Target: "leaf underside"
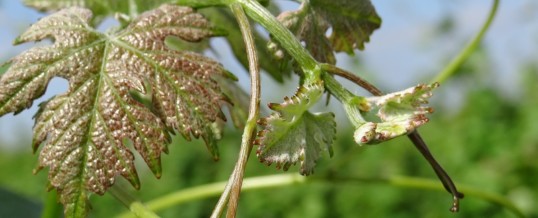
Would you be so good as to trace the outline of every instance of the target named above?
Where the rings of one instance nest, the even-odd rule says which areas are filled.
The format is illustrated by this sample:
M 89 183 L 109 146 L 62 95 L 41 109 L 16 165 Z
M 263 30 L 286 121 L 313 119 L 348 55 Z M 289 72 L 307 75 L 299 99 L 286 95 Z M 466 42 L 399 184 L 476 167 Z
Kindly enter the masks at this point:
M 300 173 L 303 175 L 309 175 L 313 173 L 316 162 L 321 156 L 323 151 L 328 151 L 332 157 L 332 146 L 336 133 L 336 124 L 333 113 L 321 113 L 313 114 L 307 110 L 319 99 L 323 92 L 323 86 L 320 82 L 319 84 L 304 85 L 299 88 L 295 95 L 290 98 L 286 97 L 284 103 L 280 104 L 270 104 L 271 109 L 277 111 L 266 118 L 259 119 L 259 124 L 264 128 L 258 132 L 258 137 L 255 142 L 258 146 L 257 155 L 260 161 L 268 165 L 275 163 L 277 168 L 287 170 L 292 165 L 300 162 Z
M 303 2 L 297 11 L 287 11 L 282 13 L 277 17 L 299 40 L 303 42 L 306 48 L 316 60 L 322 63 L 336 64 L 334 53 L 341 51 L 351 54 L 357 49 L 364 49 L 364 43 L 369 41 L 369 37 L 375 29 L 380 28 L 381 20 L 369 0 L 312 0 Z M 281 47 L 277 42 L 271 41 L 268 46 L 274 51 L 274 56 L 278 59 L 290 60 L 291 58 Z M 329 30 L 331 31 L 329 36 L 326 35 Z
M 42 19 L 32 26 L 16 40 L 16 44 L 50 38 L 54 39 L 54 45 L 33 48 L 12 59 L 10 68 L 0 79 L 0 116 L 12 112 L 17 113 L 31 106 L 34 99 L 41 97 L 53 76 L 68 79 L 69 88 L 66 93 L 56 96 L 41 104 L 35 119 L 33 146 L 35 151 L 42 145 L 37 170 L 48 166 L 50 184 L 59 191 L 61 201 L 65 206 L 65 216 L 84 216 L 88 209 L 88 196 L 92 193 L 103 194 L 114 182 L 115 176 L 120 175 L 127 179 L 135 188 L 139 188 L 139 181 L 134 164 L 134 155 L 126 142 L 130 142 L 158 178 L 161 173 L 160 157 L 162 152 L 167 152 L 167 145 L 170 141 L 169 131 L 175 130 L 188 139 L 202 137 L 215 158 L 217 157 L 216 142 L 218 132 L 212 123 L 224 119 L 221 109 L 221 104 L 225 98 L 214 76 L 226 77 L 228 73 L 216 62 L 193 52 L 170 50 L 165 46 L 164 39 L 168 36 L 175 36 L 187 41 L 196 42 L 218 33 L 204 17 L 187 7 L 164 5 L 157 9 L 144 13 L 132 21 L 125 29 L 107 34 L 97 32 L 90 24 L 92 12 L 86 9 L 75 7 L 62 10 Z M 151 96 L 152 104 L 150 108 L 133 99 L 132 92 Z

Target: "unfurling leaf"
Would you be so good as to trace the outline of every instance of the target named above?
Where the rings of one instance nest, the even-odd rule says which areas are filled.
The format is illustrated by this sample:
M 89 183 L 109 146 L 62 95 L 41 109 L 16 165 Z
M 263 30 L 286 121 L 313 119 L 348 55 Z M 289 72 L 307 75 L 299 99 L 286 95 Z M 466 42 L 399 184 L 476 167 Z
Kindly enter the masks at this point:
M 334 56 L 334 51 L 343 51 L 352 54 L 354 49 L 363 49 L 365 42 L 369 41 L 369 37 L 372 32 L 380 26 L 381 20 L 369 0 L 311 0 L 303 2 L 297 11 L 290 11 L 284 12 L 278 16 L 278 19 L 295 34 L 300 41 L 304 42 L 305 46 L 316 60 L 320 62 L 333 64 L 337 61 Z M 273 50 L 277 58 L 289 58 L 276 42 L 270 42 L 269 47 Z M 331 27 L 332 33 L 327 38 L 326 33 Z
M 426 115 L 433 112 L 432 108 L 423 105 L 428 103 L 428 98 L 432 95 L 431 91 L 439 85 L 435 83 L 430 85 L 418 85 L 399 92 L 392 93 L 377 97 L 371 97 L 363 100 L 361 109 L 345 106 L 347 111 L 356 128 L 354 135 L 355 141 L 360 144 L 374 144 L 389 140 L 398 136 L 410 133 L 420 126 L 428 122 Z M 355 110 L 365 112 L 372 109 L 377 109 L 377 116 L 382 121 L 378 122 L 365 121 Z
M 39 158 L 38 169 L 49 167 L 49 183 L 59 191 L 61 201 L 65 206 L 65 216 L 84 216 L 88 207 L 87 200 L 91 192 L 102 194 L 113 184 L 117 175 L 124 176 L 135 188 L 140 186 L 134 163 L 134 155 L 125 142 L 130 141 L 157 177 L 161 174 L 160 157 L 170 139 L 168 129 L 175 129 L 188 139 L 193 135 L 204 139 L 212 153 L 216 157 L 215 141 L 218 136 L 213 123 L 219 119 L 223 119 L 220 104 L 224 97 L 214 77 L 228 75 L 221 65 L 196 53 L 168 49 L 163 40 L 168 36 L 175 36 L 185 40 L 194 42 L 217 34 L 207 20 L 190 8 L 168 5 L 164 5 L 156 9 L 142 14 L 124 29 L 108 34 L 98 32 L 89 24 L 92 14 L 89 10 L 76 7 L 62 10 L 42 19 L 31 27 L 17 39 L 17 43 L 53 38 L 53 46 L 33 48 L 11 60 L 11 67 L 0 79 L 0 116 L 12 112 L 16 113 L 31 106 L 34 99 L 42 95 L 51 79 L 56 76 L 66 78 L 69 83 L 68 91 L 41 104 L 35 119 L 33 145 L 35 151 L 43 143 Z M 153 108 L 149 108 L 133 98 L 132 92 L 151 95 Z
M 269 165 L 276 163 L 277 168 L 286 170 L 292 165 L 300 162 L 300 174 L 305 175 L 312 174 L 316 161 L 320 158 L 322 151 L 328 150 L 332 157 L 332 150 L 331 146 L 335 137 L 336 131 L 336 125 L 333 113 L 324 113 L 312 114 L 308 110 L 319 99 L 323 92 L 323 85 L 319 83 L 309 85 L 301 86 L 293 97 L 289 98 L 286 97 L 284 103 L 280 104 L 271 104 L 269 107 L 277 112 L 265 118 L 260 119 L 259 123 L 263 126 L 262 130 L 258 132 L 258 137 L 255 143 L 259 145 L 257 152 L 260 161 Z

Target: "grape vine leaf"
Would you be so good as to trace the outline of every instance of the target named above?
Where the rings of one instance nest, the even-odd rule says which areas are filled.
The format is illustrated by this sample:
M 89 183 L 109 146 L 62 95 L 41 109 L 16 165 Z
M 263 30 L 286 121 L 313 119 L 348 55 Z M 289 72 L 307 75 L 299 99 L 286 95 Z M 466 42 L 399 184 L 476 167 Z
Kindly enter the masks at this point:
M 41 19 L 15 40 L 15 44 L 52 38 L 55 42 L 50 46 L 33 48 L 12 59 L 10 68 L 0 79 L 0 116 L 12 112 L 17 113 L 31 106 L 33 101 L 43 94 L 51 78 L 58 76 L 68 80 L 69 88 L 67 92 L 40 104 L 40 108 L 35 118 L 33 145 L 35 152 L 42 143 L 37 170 L 49 167 L 49 182 L 59 193 L 67 217 L 85 216 L 89 207 L 88 198 L 91 193 L 103 194 L 114 182 L 116 176 L 120 175 L 127 179 L 135 188 L 139 188 L 139 181 L 133 161 L 134 157 L 126 142 L 130 140 L 157 178 L 161 175 L 160 157 L 170 140 L 169 134 L 174 128 L 189 140 L 191 134 L 197 138 L 201 136 L 206 142 L 210 151 L 216 156 L 215 142 L 216 134 L 213 123 L 224 118 L 219 103 L 226 99 L 213 76 L 225 77 L 229 74 L 220 64 L 196 53 L 168 49 L 163 42 L 167 36 L 175 36 L 193 42 L 219 34 L 204 17 L 187 7 L 165 5 L 142 14 L 124 29 L 109 33 L 99 33 L 89 23 L 93 13 L 89 10 L 77 7 L 65 9 Z M 134 92 L 151 95 L 153 108 L 149 108 L 134 99 L 130 93 Z
M 373 6 L 369 0 L 312 0 L 308 1 L 303 1 L 299 9 L 295 11 L 287 11 L 282 13 L 277 17 L 300 41 L 304 42 L 306 48 L 317 61 L 324 63 L 335 64 L 336 60 L 334 56 L 334 51 L 342 51 L 352 54 L 355 49 L 364 49 L 364 43 L 369 41 L 369 37 L 375 29 L 379 28 L 381 23 L 381 19 L 377 14 Z M 272 50 L 277 59 L 290 59 L 290 56 L 285 53 L 277 42 L 271 41 L 268 46 Z M 327 38 L 326 33 L 329 29 L 333 30 Z
M 432 95 L 432 89 L 438 87 L 438 83 L 434 83 L 429 85 L 422 84 L 397 92 L 387 94 L 382 96 L 366 98 L 365 101 L 366 105 L 359 106 L 364 114 L 364 111 L 377 109 L 377 116 L 381 122 L 376 122 L 366 121 L 355 112 L 350 112 L 354 107 L 345 107 L 351 121 L 355 120 L 354 124 L 356 128 L 354 135 L 355 141 L 359 144 L 376 144 L 406 134 L 413 132 L 417 128 L 423 125 L 429 121 L 426 115 L 432 113 L 433 109 L 427 106 L 423 106 Z
M 64 0 L 60 1 L 54 0 L 23 0 L 26 5 L 41 11 L 55 11 L 67 7 L 78 6 L 87 8 L 93 11 L 94 17 L 98 17 L 95 23 L 99 23 L 104 17 L 117 14 L 128 15 L 134 13 L 139 13 L 153 8 L 165 2 L 196 8 L 204 8 L 204 10 L 199 11 L 212 21 L 213 25 L 223 29 L 227 32 L 226 38 L 232 49 L 234 55 L 247 70 L 248 62 L 245 51 L 245 46 L 237 23 L 234 17 L 230 14 L 229 10 L 224 10 L 223 8 L 207 7 L 222 4 L 219 0 L 207 1 L 155 0 L 107 1 L 109 0 Z M 262 61 L 259 66 L 271 75 L 277 82 L 283 82 L 283 77 L 289 75 L 289 69 L 283 70 L 278 65 L 271 61 Z M 189 43 L 175 37 L 169 37 L 167 40 L 167 45 L 176 48 L 201 51 L 207 49 L 209 43 Z M 253 29 L 254 39 L 258 49 L 258 54 L 261 60 L 271 60 L 271 52 L 266 48 L 267 39 L 264 39 L 256 29 Z M 269 0 L 260 0 L 259 2 L 264 5 L 269 5 Z
M 258 122 L 264 128 L 258 132 L 255 144 L 259 145 L 257 155 L 260 161 L 268 165 L 275 163 L 278 169 L 282 168 L 286 171 L 292 165 L 300 162 L 300 172 L 303 176 L 312 174 L 317 160 L 320 158 L 322 151 L 328 151 L 332 157 L 332 146 L 336 133 L 336 124 L 333 113 L 320 113 L 314 114 L 307 111 L 320 97 L 324 90 L 321 82 L 315 84 L 302 85 L 291 98 L 286 97 L 284 103 L 280 104 L 270 104 L 269 107 L 276 112 L 265 118 L 261 118 Z

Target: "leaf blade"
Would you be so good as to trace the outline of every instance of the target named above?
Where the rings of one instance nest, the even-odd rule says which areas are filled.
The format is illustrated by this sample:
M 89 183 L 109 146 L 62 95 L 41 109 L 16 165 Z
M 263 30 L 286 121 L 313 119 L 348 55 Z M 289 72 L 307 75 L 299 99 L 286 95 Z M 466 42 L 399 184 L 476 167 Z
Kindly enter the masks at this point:
M 328 151 L 332 157 L 332 150 L 331 146 L 334 140 L 336 133 L 336 124 L 333 113 L 324 113 L 312 114 L 308 110 L 321 96 L 323 92 L 323 85 L 319 83 L 300 87 L 294 96 L 285 99 L 284 103 L 280 104 L 271 104 L 270 107 L 277 112 L 265 118 L 260 119 L 259 122 L 263 128 L 258 133 L 255 144 L 259 145 L 257 155 L 260 161 L 268 165 L 275 163 L 277 168 L 287 170 L 290 166 L 300 163 L 300 173 L 303 175 L 309 175 L 313 173 L 316 162 L 321 156 L 322 151 Z
M 334 52 L 338 52 L 343 51 L 349 54 L 353 54 L 355 49 L 364 49 L 364 43 L 369 41 L 369 36 L 381 25 L 381 19 L 377 14 L 373 6 L 369 0 L 335 0 L 331 1 L 319 0 L 314 0 L 310 1 L 303 1 L 299 9 L 295 11 L 287 11 L 280 14 L 278 18 L 284 25 L 293 32 L 298 39 L 303 42 L 305 47 L 317 61 L 323 63 L 336 64 Z M 268 44 L 277 58 L 287 60 L 291 59 L 280 46 L 277 42 L 272 41 Z M 325 35 L 330 28 L 332 30 L 330 36 Z
M 35 117 L 34 135 L 32 141 L 34 152 L 42 145 L 36 172 L 48 166 L 50 185 L 58 190 L 66 216 L 85 216 L 90 207 L 88 197 L 91 193 L 104 194 L 108 188 L 113 185 L 117 176 L 122 176 L 138 189 L 140 185 L 130 144 L 142 157 L 156 177 L 161 177 L 161 153 L 168 151 L 166 146 L 170 141 L 170 131 L 177 130 L 188 138 L 192 135 L 203 138 L 213 155 L 217 156 L 216 142 L 221 133 L 212 124 L 219 120 L 225 120 L 220 107 L 226 99 L 216 80 L 217 75 L 220 79 L 226 79 L 230 75 L 219 63 L 196 53 L 171 50 L 164 43 L 166 36 L 175 36 L 191 42 L 222 34 L 203 17 L 190 8 L 170 5 L 163 5 L 157 9 L 144 13 L 122 30 L 105 34 L 97 32 L 90 24 L 92 15 L 89 10 L 77 7 L 65 9 L 40 20 L 18 38 L 17 43 L 53 38 L 52 46 L 31 49 L 14 58 L 9 69 L 0 77 L 0 116 L 12 112 L 16 113 L 30 106 L 34 100 L 43 93 L 51 78 L 56 76 L 66 78 L 70 85 L 66 93 L 54 97 L 42 103 Z M 132 92 L 154 96 L 151 109 L 134 98 Z M 161 110 L 171 106 L 173 111 Z M 180 114 L 174 107 L 183 110 Z

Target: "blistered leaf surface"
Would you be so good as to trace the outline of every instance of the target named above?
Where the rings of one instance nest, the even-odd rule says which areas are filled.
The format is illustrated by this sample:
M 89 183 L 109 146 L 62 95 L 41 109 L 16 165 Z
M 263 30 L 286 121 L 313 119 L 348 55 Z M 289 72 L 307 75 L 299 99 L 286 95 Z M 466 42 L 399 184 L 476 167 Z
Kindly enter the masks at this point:
M 379 122 L 373 122 L 365 121 L 357 126 L 354 136 L 356 142 L 360 144 L 374 144 L 394 138 L 398 136 L 410 133 L 420 126 L 428 122 L 426 115 L 433 112 L 433 108 L 423 105 L 428 103 L 428 99 L 432 96 L 431 90 L 437 87 L 437 83 L 429 85 L 419 85 L 397 92 L 378 97 L 372 97 L 367 99 L 371 107 L 378 110 L 377 115 L 381 121 Z
M 259 145 L 257 152 L 258 157 L 261 162 L 270 165 L 275 163 L 277 168 L 286 170 L 293 164 L 300 163 L 300 173 L 304 175 L 312 174 L 317 160 L 319 159 L 323 151 L 328 151 L 332 156 L 332 150 L 331 146 L 335 137 L 336 131 L 336 125 L 333 113 L 326 113 L 312 114 L 308 110 L 320 97 L 323 92 L 323 88 L 322 84 L 310 84 L 312 85 L 301 86 L 294 96 L 290 98 L 286 97 L 284 103 L 280 104 L 271 104 L 270 107 L 277 112 L 265 118 L 260 119 L 259 123 L 264 127 L 258 134 L 258 139 L 254 142 Z
M 220 64 L 195 53 L 171 50 L 165 46 L 164 39 L 168 36 L 175 36 L 185 40 L 194 42 L 214 35 L 214 31 L 206 19 L 189 8 L 169 5 L 164 5 L 155 10 L 142 14 L 123 30 L 108 34 L 99 33 L 89 24 L 92 14 L 89 10 L 76 7 L 62 10 L 42 19 L 31 27 L 17 39 L 16 44 L 50 38 L 55 39 L 52 46 L 33 48 L 12 59 L 10 68 L 0 79 L 0 116 L 12 112 L 16 113 L 31 106 L 34 99 L 41 97 L 52 77 L 63 77 L 69 81 L 69 90 L 41 104 L 36 119 L 33 142 L 34 150 L 43 145 L 39 158 L 38 169 L 49 167 L 49 183 L 59 191 L 61 201 L 65 206 L 66 216 L 84 216 L 88 207 L 87 201 L 90 193 L 103 194 L 114 182 L 116 175 L 122 175 L 138 189 L 139 182 L 134 163 L 134 155 L 126 142 L 130 141 L 157 177 L 161 174 L 160 156 L 169 141 L 168 129 L 175 129 L 189 139 L 191 135 L 204 138 L 212 152 L 216 155 L 215 145 L 216 131 L 212 123 L 221 118 L 220 102 L 224 99 L 217 82 L 213 79 L 214 75 L 226 76 L 226 72 Z M 146 107 L 131 95 L 132 91 L 152 96 L 153 109 Z
M 303 2 L 298 10 L 284 12 L 278 16 L 278 19 L 295 34 L 298 39 L 303 42 L 314 58 L 320 62 L 334 64 L 336 61 L 334 55 L 334 51 L 343 51 L 352 54 L 354 49 L 363 49 L 365 42 L 369 41 L 369 37 L 373 31 L 380 26 L 381 20 L 369 0 L 311 0 Z M 274 51 L 276 58 L 290 58 L 276 42 L 271 42 L 269 46 Z M 331 33 L 328 37 L 326 34 L 330 28 Z

